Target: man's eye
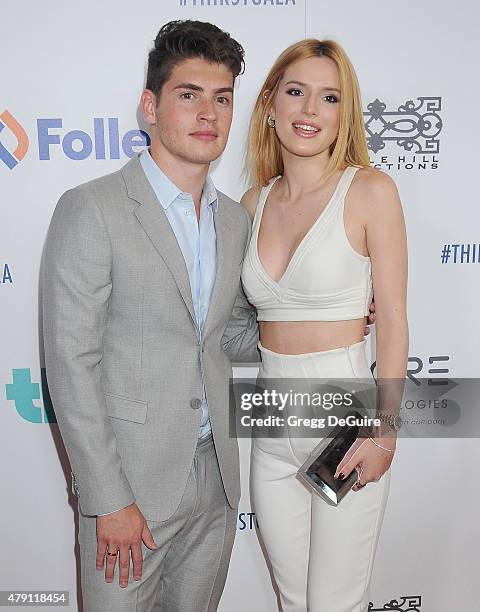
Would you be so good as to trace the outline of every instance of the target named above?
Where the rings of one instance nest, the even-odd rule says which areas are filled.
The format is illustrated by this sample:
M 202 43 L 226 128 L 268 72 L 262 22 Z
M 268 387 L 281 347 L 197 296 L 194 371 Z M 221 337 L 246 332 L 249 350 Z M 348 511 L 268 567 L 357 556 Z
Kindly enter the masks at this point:
M 299 95 L 303 95 L 303 92 L 299 89 L 294 89 L 296 88 L 287 90 L 287 93 L 290 95 L 296 96 Z
M 218 102 L 222 103 L 220 104 L 228 105 L 230 101 L 229 98 L 225 97 L 226 96 L 222 96 L 217 98 Z
M 193 94 L 190 92 L 184 92 L 186 93 L 182 93 L 180 97 L 184 99 L 185 99 L 189 100 L 193 98 Z

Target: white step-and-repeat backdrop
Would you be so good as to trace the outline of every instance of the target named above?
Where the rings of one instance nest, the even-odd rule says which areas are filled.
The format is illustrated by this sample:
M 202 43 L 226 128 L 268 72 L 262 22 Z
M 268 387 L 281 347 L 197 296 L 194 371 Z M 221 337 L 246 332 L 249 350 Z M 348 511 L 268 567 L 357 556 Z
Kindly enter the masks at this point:
M 258 89 L 274 59 L 289 44 L 305 37 L 333 38 L 343 45 L 355 65 L 361 86 L 372 164 L 393 175 L 402 197 L 409 239 L 409 281 L 410 367 L 417 377 L 453 376 L 476 377 L 479 363 L 480 212 L 477 208 L 479 167 L 475 121 L 480 91 L 477 75 L 479 8 L 474 0 L 364 3 L 342 0 L 143 0 L 139 2 L 34 0 L 2 4 L 0 23 L 0 183 L 1 187 L 0 262 L 1 353 L 0 358 L 0 443 L 1 455 L 0 590 L 70 590 L 70 610 L 78 610 L 74 499 L 69 492 L 69 470 L 47 397 L 38 313 L 38 271 L 44 239 L 55 204 L 65 189 L 120 168 L 141 146 L 138 102 L 144 81 L 147 53 L 160 26 L 171 19 L 192 18 L 213 22 L 233 34 L 246 48 L 246 73 L 238 80 L 234 122 L 227 151 L 212 169 L 217 186 L 238 200 L 245 188 L 241 172 L 248 119 Z M 372 582 L 372 609 L 431 612 L 468 612 L 479 609 L 475 577 L 479 566 L 478 487 L 478 440 L 472 439 L 400 439 L 392 470 L 392 486 Z M 249 440 L 241 440 L 243 487 L 236 542 L 221 612 L 271 612 L 277 608 L 269 577 L 258 543 L 248 495 Z

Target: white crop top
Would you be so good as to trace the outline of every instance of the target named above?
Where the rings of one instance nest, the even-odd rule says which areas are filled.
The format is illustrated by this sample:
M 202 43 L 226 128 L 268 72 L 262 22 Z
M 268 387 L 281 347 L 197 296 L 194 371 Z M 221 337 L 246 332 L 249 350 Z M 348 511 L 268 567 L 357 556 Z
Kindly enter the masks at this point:
M 331 321 L 357 319 L 369 314 L 369 306 L 372 296 L 372 284 L 370 258 L 355 251 L 350 244 L 346 235 L 343 217 L 345 195 L 358 168 L 349 165 L 343 173 L 333 195 L 320 215 L 305 236 L 295 251 L 281 279 L 277 282 L 271 279 L 263 267 L 258 255 L 257 241 L 264 206 L 269 193 L 279 176 L 275 177 L 261 190 L 252 228 L 251 240 L 246 253 L 242 270 L 242 283 L 247 297 L 251 304 L 256 307 L 259 321 Z

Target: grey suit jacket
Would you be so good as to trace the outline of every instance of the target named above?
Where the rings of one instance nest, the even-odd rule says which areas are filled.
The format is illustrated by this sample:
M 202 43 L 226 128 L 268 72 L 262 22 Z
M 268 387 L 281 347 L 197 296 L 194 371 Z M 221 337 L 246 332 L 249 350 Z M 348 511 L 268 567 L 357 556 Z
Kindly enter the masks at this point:
M 218 191 L 219 207 L 215 217 L 217 241 L 217 276 L 201 340 L 195 318 L 188 274 L 178 242 L 136 156 L 119 171 L 66 191 L 56 206 L 47 236 L 42 269 L 44 340 L 47 380 L 57 419 L 72 468 L 73 484 L 83 515 L 105 514 L 136 502 L 147 520 L 164 521 L 177 509 L 185 488 L 196 447 L 201 411 L 202 379 L 205 383 L 213 435 L 225 492 L 230 506 L 237 506 L 240 492 L 237 440 L 229 437 L 229 382 L 232 361 L 259 361 L 256 315 L 246 299 L 239 282 L 242 263 L 250 235 L 250 219 L 243 207 Z

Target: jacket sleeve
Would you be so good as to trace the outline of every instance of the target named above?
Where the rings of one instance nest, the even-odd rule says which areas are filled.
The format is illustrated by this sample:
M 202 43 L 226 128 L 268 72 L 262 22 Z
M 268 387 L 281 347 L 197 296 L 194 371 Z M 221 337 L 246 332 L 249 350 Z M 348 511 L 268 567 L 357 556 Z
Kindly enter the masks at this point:
M 246 297 L 242 286 L 240 282 L 232 313 L 228 324 L 222 338 L 222 347 L 229 357 L 232 363 L 239 362 L 259 362 L 261 358 L 257 345 L 259 340 L 259 332 L 255 308 L 249 303 Z M 246 218 L 248 230 L 244 256 L 248 247 L 251 236 L 251 221 L 247 211 L 241 206 Z
M 104 218 L 92 195 L 84 188 L 80 187 L 65 193 L 56 206 L 46 239 L 42 272 L 43 323 L 45 358 L 48 385 L 59 427 L 73 471 L 72 478 L 82 513 L 88 515 L 108 513 L 133 503 L 135 499 L 129 483 L 122 469 L 121 459 L 117 451 L 116 438 L 108 416 L 101 378 L 101 363 L 103 356 L 103 340 L 112 285 L 112 255 L 110 242 Z

